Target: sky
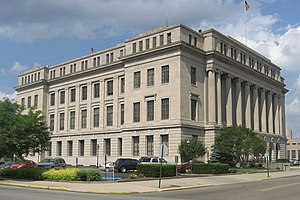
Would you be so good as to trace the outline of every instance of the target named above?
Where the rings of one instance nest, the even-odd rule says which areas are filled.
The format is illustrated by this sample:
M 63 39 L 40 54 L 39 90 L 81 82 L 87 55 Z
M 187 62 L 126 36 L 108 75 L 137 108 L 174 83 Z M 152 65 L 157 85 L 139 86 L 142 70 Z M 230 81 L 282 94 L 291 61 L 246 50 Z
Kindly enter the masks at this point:
M 267 57 L 282 69 L 282 75 L 285 79 L 286 87 L 289 91 L 286 96 L 286 111 L 287 129 L 293 130 L 293 135 L 300 136 L 300 68 L 300 11 L 300 1 L 296 0 L 246 0 L 250 7 L 245 14 L 244 0 L 42 0 L 0 0 L 0 100 L 4 98 L 16 99 L 16 93 L 14 89 L 17 84 L 18 74 L 35 67 L 44 66 L 51 66 L 90 53 L 91 48 L 97 51 L 111 47 L 139 34 L 162 26 L 182 23 L 197 30 L 213 28 L 244 43 L 246 34 L 245 25 L 247 23 L 247 45 Z

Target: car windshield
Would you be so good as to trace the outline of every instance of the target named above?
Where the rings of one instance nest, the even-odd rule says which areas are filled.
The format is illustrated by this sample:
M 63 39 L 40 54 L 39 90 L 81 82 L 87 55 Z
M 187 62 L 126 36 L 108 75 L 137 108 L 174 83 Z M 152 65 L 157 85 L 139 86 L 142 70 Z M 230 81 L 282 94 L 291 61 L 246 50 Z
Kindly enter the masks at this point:
M 45 159 L 40 162 L 44 163 L 54 163 L 54 159 Z

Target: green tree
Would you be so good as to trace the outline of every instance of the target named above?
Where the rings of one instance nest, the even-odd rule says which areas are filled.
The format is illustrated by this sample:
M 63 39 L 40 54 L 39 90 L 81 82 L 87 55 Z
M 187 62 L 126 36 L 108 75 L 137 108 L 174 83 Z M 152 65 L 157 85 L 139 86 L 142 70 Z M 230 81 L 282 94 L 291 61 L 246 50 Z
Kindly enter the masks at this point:
M 259 138 L 258 134 L 247 128 L 243 126 L 231 126 L 221 129 L 220 134 L 216 136 L 214 149 L 217 148 L 217 151 L 220 155 L 221 159 L 225 159 L 227 158 L 234 159 L 235 162 L 242 165 L 249 161 L 249 156 L 253 155 L 257 156 L 266 152 L 266 148 L 264 143 L 261 138 Z
M 24 108 L 16 103 L 12 103 L 7 99 L 2 100 L 4 101 L 0 101 L 0 158 L 7 157 L 12 158 L 15 156 L 21 158 L 28 155 L 31 152 L 39 152 L 44 151 L 49 144 L 50 138 L 50 133 L 41 112 L 30 109 L 27 114 L 22 114 Z
M 182 160 L 185 161 L 194 160 L 192 159 L 197 158 L 205 155 L 206 149 L 202 141 L 200 141 L 196 138 L 194 138 L 190 140 L 188 139 L 183 139 L 180 144 L 179 147 L 178 151 L 181 156 Z

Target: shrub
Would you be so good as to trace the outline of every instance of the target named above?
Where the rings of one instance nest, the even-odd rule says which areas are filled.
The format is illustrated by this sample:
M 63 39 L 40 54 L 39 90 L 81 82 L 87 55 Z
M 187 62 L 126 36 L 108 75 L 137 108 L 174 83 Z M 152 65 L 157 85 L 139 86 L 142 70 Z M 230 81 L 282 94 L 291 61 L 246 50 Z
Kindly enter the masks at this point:
M 192 167 L 192 173 L 197 174 L 215 174 L 228 173 L 230 172 L 228 164 L 214 163 L 201 163 L 197 164 L 193 164 Z
M 51 169 L 43 173 L 44 178 L 50 180 L 59 180 L 72 181 L 77 180 L 77 175 L 79 171 L 78 169 L 73 168 L 69 169 L 61 170 Z
M 137 167 L 137 173 L 140 174 L 144 175 L 146 177 L 159 177 L 160 173 L 160 169 L 161 165 L 159 164 L 138 164 Z M 177 168 L 176 165 L 163 164 L 162 167 L 162 177 L 165 177 L 176 176 L 176 172 Z
M 21 179 L 38 180 L 44 180 L 43 173 L 47 171 L 47 169 L 39 168 L 21 168 L 17 169 L 7 168 L 8 169 L 4 169 L 0 170 L 0 177 L 6 178 Z

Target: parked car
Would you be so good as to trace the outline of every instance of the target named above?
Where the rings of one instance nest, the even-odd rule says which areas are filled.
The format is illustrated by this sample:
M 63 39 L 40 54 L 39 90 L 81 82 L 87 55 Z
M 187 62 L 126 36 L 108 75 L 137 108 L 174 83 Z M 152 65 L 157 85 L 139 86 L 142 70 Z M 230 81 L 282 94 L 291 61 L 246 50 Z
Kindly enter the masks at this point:
M 138 162 L 138 160 L 129 158 L 120 158 L 116 160 L 114 167 L 115 170 L 121 172 L 125 173 L 126 172 L 129 170 L 136 170 Z
M 299 160 L 295 159 L 291 159 L 290 162 L 290 164 L 294 165 L 298 165 L 299 164 Z
M 8 162 L 5 162 L 1 164 L 0 165 L 0 169 L 6 168 L 10 168 L 10 166 L 14 163 L 10 161 L 6 161 Z
M 114 163 L 112 162 L 108 162 L 108 164 L 107 162 L 105 166 L 105 164 L 101 164 L 100 166 L 100 170 L 106 171 L 104 170 L 109 171 L 113 171 L 114 165 Z
M 12 168 L 33 168 L 37 167 L 37 165 L 34 161 L 30 160 L 25 160 L 22 162 L 18 163 L 14 163 L 9 167 Z
M 162 160 L 162 164 L 176 164 L 174 163 L 170 163 L 166 161 L 166 160 L 162 158 L 162 159 L 158 157 L 152 156 L 144 156 L 146 157 L 142 157 L 139 159 L 139 163 L 142 164 L 160 164 L 161 159 Z
M 180 173 L 185 173 L 187 171 L 191 170 L 192 164 L 191 162 L 183 162 L 185 163 L 178 164 L 177 167 L 177 171 Z
M 54 158 L 50 157 L 46 157 L 46 158 L 39 162 L 37 166 L 37 167 L 46 168 L 65 169 L 64 168 L 66 167 L 66 163 L 64 159 L 60 157 L 56 157 Z

